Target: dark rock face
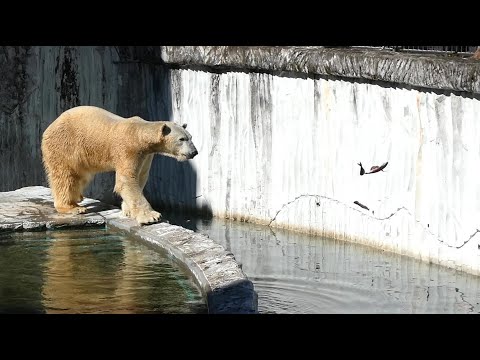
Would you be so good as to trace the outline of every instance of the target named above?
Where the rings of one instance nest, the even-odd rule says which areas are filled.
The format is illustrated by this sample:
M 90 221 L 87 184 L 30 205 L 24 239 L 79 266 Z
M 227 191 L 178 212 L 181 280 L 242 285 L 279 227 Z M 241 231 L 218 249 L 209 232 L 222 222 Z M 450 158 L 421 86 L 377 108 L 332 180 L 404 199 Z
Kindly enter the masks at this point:
M 57 57 L 55 72 L 56 77 L 59 82 L 55 88 L 60 94 L 60 105 L 62 109 L 66 109 L 80 105 L 79 92 L 79 84 L 77 79 L 78 75 L 78 64 L 75 60 L 78 56 L 76 49 L 69 47 L 64 47 L 62 56 Z
M 0 50 L 0 112 L 10 115 L 14 112 L 19 105 L 24 103 L 32 90 L 32 80 L 27 71 L 26 59 L 30 53 L 30 47 L 9 47 L 3 46 Z

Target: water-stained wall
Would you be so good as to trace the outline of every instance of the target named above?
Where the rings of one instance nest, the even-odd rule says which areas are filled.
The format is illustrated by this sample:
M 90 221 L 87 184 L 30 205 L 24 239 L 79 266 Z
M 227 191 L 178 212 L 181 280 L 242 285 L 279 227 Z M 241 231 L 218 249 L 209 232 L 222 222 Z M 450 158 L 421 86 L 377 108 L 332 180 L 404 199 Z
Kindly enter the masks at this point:
M 300 76 L 240 71 L 208 71 L 191 68 L 178 68 L 171 71 L 173 119 L 187 119 L 200 154 L 191 161 L 197 174 L 197 205 L 210 207 L 216 216 L 256 222 L 363 243 L 474 273 L 480 273 L 479 251 L 480 188 L 474 172 L 480 165 L 480 124 L 476 116 L 480 111 L 480 102 L 477 95 L 419 88 L 328 76 Z M 374 166 L 389 162 L 384 171 L 360 176 L 360 161 L 367 172 Z M 358 206 L 356 201 L 369 209 Z

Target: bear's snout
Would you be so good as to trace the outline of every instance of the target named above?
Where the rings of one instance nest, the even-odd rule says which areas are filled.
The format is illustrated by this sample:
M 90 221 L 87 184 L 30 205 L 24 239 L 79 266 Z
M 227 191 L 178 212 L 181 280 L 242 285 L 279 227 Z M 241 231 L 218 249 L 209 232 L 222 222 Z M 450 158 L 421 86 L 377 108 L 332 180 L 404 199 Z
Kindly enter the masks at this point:
M 187 154 L 189 155 L 186 155 L 187 159 L 193 159 L 197 154 L 198 156 L 198 152 L 196 148 L 194 149 Z

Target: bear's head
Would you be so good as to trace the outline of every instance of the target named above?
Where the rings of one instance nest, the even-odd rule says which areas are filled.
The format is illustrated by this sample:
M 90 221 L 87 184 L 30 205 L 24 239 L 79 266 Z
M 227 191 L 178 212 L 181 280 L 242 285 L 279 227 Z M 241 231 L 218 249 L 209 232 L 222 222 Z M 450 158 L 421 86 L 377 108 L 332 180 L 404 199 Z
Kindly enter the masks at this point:
M 161 140 L 156 152 L 168 156 L 173 157 L 179 161 L 185 161 L 194 157 L 199 153 L 193 143 L 191 134 L 186 130 L 187 124 L 179 125 L 173 122 L 163 122 L 161 125 Z

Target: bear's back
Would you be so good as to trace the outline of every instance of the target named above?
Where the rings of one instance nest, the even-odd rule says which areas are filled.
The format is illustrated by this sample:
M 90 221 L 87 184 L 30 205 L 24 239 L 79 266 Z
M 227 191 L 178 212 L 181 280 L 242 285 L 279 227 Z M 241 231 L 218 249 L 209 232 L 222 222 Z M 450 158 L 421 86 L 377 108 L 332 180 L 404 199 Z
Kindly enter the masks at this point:
M 102 122 L 114 124 L 120 121 L 125 121 L 126 119 L 101 108 L 93 106 L 85 106 L 79 106 L 69 109 L 59 116 L 59 118 L 70 119 L 74 119 L 75 122 L 81 121 Z
M 95 106 L 79 106 L 70 109 L 62 113 L 47 129 L 43 135 L 46 137 L 56 136 L 60 134 L 71 137 L 70 141 L 76 141 L 73 139 L 80 139 L 85 140 L 90 143 L 96 143 L 101 147 L 108 137 L 120 137 L 128 123 L 127 119 Z
M 55 144 L 52 146 L 61 146 L 62 143 L 67 144 L 79 144 L 86 145 L 92 149 L 99 150 L 106 147 L 110 147 L 113 141 L 114 144 L 123 142 L 123 137 L 129 122 L 128 119 L 121 117 L 101 108 L 93 106 L 79 106 L 70 109 L 64 112 L 54 121 L 48 126 L 43 135 L 43 142 Z
M 79 106 L 63 112 L 45 131 L 42 140 L 42 152 L 46 158 L 65 159 L 61 160 L 73 167 L 81 167 L 86 169 L 108 171 L 112 170 L 113 154 L 118 153 L 118 149 L 127 146 L 136 135 L 128 131 L 130 120 L 119 116 L 100 108 L 92 106 Z

